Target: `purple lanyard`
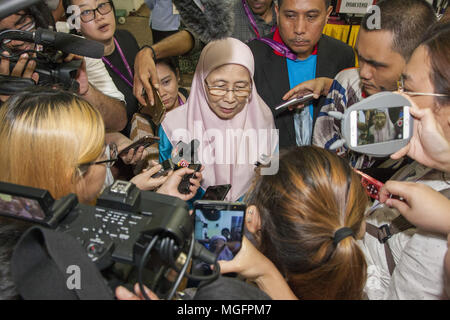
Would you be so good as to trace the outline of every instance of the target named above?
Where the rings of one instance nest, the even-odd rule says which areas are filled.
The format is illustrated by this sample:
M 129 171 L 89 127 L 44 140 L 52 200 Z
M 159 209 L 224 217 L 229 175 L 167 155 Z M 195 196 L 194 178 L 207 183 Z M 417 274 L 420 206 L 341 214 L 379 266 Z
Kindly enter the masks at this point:
M 257 26 L 256 21 L 252 13 L 251 13 L 247 3 L 246 0 L 242 0 L 242 4 L 244 8 L 244 10 L 255 33 L 257 37 L 257 39 L 260 39 L 261 37 Z M 274 24 L 271 29 L 271 32 L 274 32 L 275 28 L 276 28 Z
M 115 38 L 114 37 L 114 42 L 117 49 L 126 68 L 129 74 L 130 78 L 128 80 L 126 77 L 120 70 L 109 61 L 106 57 L 102 57 L 103 62 L 105 63 L 117 74 L 132 88 L 133 88 L 133 74 L 129 65 L 121 48 L 119 44 Z
M 178 100 L 179 106 L 183 105 L 184 103 L 180 96 L 178 94 Z
M 266 44 L 276 51 L 281 54 L 285 57 L 289 59 L 294 61 L 297 60 L 297 55 L 288 48 L 284 43 L 280 43 L 272 39 L 268 38 L 259 38 L 258 40 Z

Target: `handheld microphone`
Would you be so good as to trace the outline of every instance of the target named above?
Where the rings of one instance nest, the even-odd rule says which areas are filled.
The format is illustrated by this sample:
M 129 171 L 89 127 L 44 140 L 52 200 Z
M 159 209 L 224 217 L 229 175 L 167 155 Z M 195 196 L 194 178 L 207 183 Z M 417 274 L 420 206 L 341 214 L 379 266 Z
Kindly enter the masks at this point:
M 18 12 L 22 10 L 38 3 L 42 1 L 40 0 L 13 0 L 15 1 L 7 0 L 0 0 L 0 20 L 14 13 Z
M 71 53 L 82 56 L 87 57 L 100 59 L 104 54 L 104 45 L 97 41 L 86 39 L 80 36 L 39 28 L 35 31 L 7 30 L 0 33 L 0 42 L 6 39 L 24 41 L 46 46 L 52 47 L 65 53 Z

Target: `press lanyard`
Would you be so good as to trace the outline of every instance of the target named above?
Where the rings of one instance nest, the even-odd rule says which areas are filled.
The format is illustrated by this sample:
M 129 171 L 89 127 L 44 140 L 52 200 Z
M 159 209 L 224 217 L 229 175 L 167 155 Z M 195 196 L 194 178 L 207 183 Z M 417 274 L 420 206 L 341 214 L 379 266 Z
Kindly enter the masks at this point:
M 179 106 L 183 105 L 184 103 L 180 96 L 178 94 L 178 100 Z
M 280 43 L 272 39 L 266 38 L 259 38 L 258 40 L 266 44 L 272 48 L 274 50 L 281 54 L 285 57 L 291 60 L 296 61 L 297 59 L 297 55 L 288 48 L 284 43 Z
M 115 37 L 113 38 L 116 47 L 127 70 L 130 77 L 129 79 L 115 66 L 105 57 L 102 57 L 102 60 L 117 74 L 132 88 L 133 88 L 133 74 L 129 65 L 121 48 Z
M 244 10 L 255 33 L 257 37 L 257 39 L 260 39 L 261 37 L 257 26 L 256 21 L 247 4 L 246 0 L 242 0 L 242 5 L 243 3 Z M 276 25 L 272 26 L 271 32 L 275 32 L 274 31 L 276 27 L 274 26 Z

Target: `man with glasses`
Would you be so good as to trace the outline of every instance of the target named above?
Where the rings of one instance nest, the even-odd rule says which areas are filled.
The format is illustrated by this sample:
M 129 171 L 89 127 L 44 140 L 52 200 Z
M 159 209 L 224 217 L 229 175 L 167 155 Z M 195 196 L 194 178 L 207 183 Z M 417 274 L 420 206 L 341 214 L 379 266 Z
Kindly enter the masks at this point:
M 445 267 L 444 260 L 448 249 L 447 238 L 449 231 L 448 224 L 441 224 L 443 230 L 430 230 L 420 221 L 433 221 L 439 219 L 439 202 L 436 196 L 443 198 L 437 194 L 430 198 L 430 188 L 450 198 L 450 175 L 445 166 L 437 163 L 426 155 L 431 148 L 436 154 L 432 158 L 439 158 L 438 154 L 446 154 L 446 142 L 450 142 L 450 24 L 437 23 L 429 30 L 412 54 L 403 70 L 399 88 L 413 103 L 412 114 L 420 119 L 415 125 L 415 133 L 411 141 L 412 145 L 395 154 L 394 158 L 404 156 L 409 148 L 408 156 L 416 160 L 399 170 L 390 180 L 408 182 L 397 185 L 401 188 L 407 189 L 409 192 L 400 192 L 404 197 L 405 201 L 392 200 L 403 214 L 415 201 L 429 206 L 416 208 L 416 217 L 403 215 L 417 226 L 406 230 L 398 224 L 399 232 L 392 227 L 400 215 L 398 211 L 389 209 L 391 201 L 380 207 L 378 202 L 366 213 L 366 230 L 370 231 L 360 243 L 366 257 L 369 273 L 365 290 L 369 299 L 406 300 L 420 300 L 449 299 L 449 290 L 446 290 Z M 409 193 L 410 187 L 417 184 L 429 186 L 427 192 L 417 193 Z M 391 234 L 383 245 L 377 238 L 377 230 L 382 226 L 387 235 Z M 421 140 L 420 146 L 414 143 L 417 138 Z M 386 201 L 386 190 L 383 194 L 383 202 Z M 394 195 L 399 195 L 399 191 L 391 190 Z M 434 135 L 433 130 L 441 133 Z M 445 213 L 449 213 L 447 204 Z M 431 135 L 432 139 L 424 138 Z M 428 118 L 425 122 L 425 114 Z M 432 123 L 431 127 L 427 122 Z
M 338 111 L 343 112 L 352 105 L 373 94 L 384 91 L 396 91 L 401 73 L 413 51 L 420 42 L 426 31 L 437 19 L 431 6 L 424 0 L 382 0 L 376 4 L 380 10 L 381 20 L 381 25 L 379 29 L 373 29 L 368 23 L 372 18 L 372 12 L 368 12 L 363 19 L 355 47 L 359 62 L 359 69 L 351 69 L 340 72 L 334 79 L 316 80 L 312 82 L 302 84 L 296 88 L 297 92 L 306 91 L 311 91 L 317 94 L 327 95 L 327 103 L 321 109 L 313 134 L 313 144 L 329 149 L 334 142 L 340 139 L 340 124 L 327 114 L 328 111 Z M 349 153 L 351 165 L 358 168 L 377 167 L 383 160 L 375 161 L 370 157 Z M 340 154 L 347 154 L 346 148 L 341 148 L 336 151 Z M 391 119 L 398 119 L 396 115 L 391 114 Z M 391 176 L 393 172 L 388 172 L 386 176 Z
M 79 94 L 101 112 L 107 131 L 121 131 L 125 126 L 127 121 L 123 95 L 119 93 L 109 77 L 110 81 L 106 86 L 105 82 L 97 84 L 90 84 L 90 76 L 86 72 L 86 62 L 83 62 L 81 67 L 78 71 L 76 78 L 80 85 Z M 30 59 L 31 52 L 27 51 L 37 49 L 34 44 L 14 40 L 2 42 L 2 57 L 0 67 L 0 74 L 17 77 L 30 78 L 37 82 L 40 76 L 35 72 L 36 62 Z M 13 14 L 0 20 L 0 30 L 16 29 L 27 31 L 32 31 L 39 27 L 49 29 L 55 29 L 53 18 L 49 9 L 46 4 L 43 2 L 32 6 Z M 15 53 L 21 54 L 20 58 L 11 72 L 9 60 L 3 57 L 10 56 Z M 96 73 L 109 76 L 102 62 L 97 68 Z M 8 100 L 8 96 L 1 96 L 2 101 Z M 74 58 L 71 54 L 70 56 L 66 58 L 66 62 Z M 109 90 L 102 90 L 106 87 L 112 88 Z

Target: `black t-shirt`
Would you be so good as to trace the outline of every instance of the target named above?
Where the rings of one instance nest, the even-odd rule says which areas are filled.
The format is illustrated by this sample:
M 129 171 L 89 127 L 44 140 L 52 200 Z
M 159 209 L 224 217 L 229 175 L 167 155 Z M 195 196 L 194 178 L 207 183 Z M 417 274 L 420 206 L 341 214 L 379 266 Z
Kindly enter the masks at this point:
M 131 121 L 134 113 L 138 112 L 138 102 L 133 93 L 133 88 L 128 85 L 121 77 L 106 64 L 105 65 L 110 75 L 118 90 L 124 94 L 126 102 L 127 116 L 128 120 L 127 125 L 123 131 L 121 132 L 128 137 L 131 129 Z M 134 73 L 134 60 L 139 50 L 139 46 L 133 35 L 128 30 L 117 30 L 115 33 L 115 37 L 118 42 L 133 73 Z M 123 62 L 118 49 L 116 48 L 110 56 L 105 56 L 127 79 L 130 77 L 128 71 Z M 134 79 L 130 79 L 132 84 Z

